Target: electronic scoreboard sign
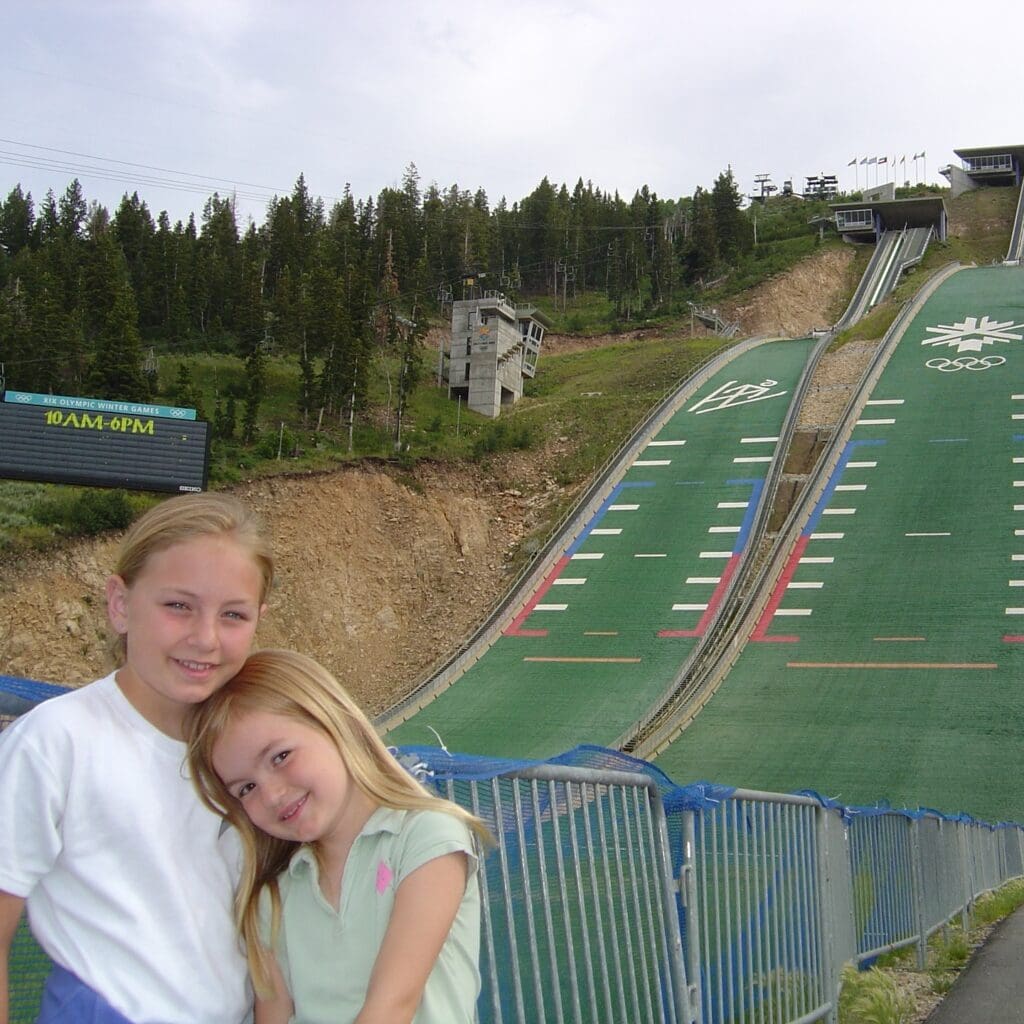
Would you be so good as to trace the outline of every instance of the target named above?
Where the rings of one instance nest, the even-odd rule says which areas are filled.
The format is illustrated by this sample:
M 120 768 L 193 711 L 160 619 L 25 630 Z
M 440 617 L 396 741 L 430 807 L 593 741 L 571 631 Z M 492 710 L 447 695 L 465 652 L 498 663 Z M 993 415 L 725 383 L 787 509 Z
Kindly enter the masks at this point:
M 172 492 L 203 491 L 207 486 L 209 455 L 209 423 L 196 419 L 196 410 L 128 402 L 7 391 L 0 402 L 0 478 Z

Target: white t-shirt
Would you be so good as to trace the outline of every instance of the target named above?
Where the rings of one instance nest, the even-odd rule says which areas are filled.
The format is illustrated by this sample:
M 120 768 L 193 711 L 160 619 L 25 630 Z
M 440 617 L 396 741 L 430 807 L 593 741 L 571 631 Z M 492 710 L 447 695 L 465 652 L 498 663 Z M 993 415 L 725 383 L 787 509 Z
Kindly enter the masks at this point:
M 31 929 L 45 951 L 136 1024 L 236 1024 L 249 1019 L 251 999 L 244 959 L 233 924 L 232 900 L 240 862 L 239 839 L 199 802 L 184 768 L 185 745 L 156 730 L 128 702 L 111 676 L 37 706 L 0 733 L 0 889 L 26 899 Z

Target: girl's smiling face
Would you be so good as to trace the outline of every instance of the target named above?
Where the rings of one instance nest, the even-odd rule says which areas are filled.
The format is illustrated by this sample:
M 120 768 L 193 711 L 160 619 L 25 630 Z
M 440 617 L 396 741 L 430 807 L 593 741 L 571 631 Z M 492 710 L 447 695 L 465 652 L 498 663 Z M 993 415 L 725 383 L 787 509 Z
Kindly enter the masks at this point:
M 127 659 L 117 674 L 118 684 L 129 701 L 151 724 L 171 736 L 182 738 L 182 717 L 189 706 L 205 699 L 238 672 L 250 651 L 260 614 L 263 577 L 249 550 L 228 534 L 198 536 L 152 554 L 130 586 L 116 575 L 107 581 L 108 614 L 113 628 L 127 637 Z
M 346 849 L 372 812 L 374 803 L 356 786 L 334 741 L 323 731 L 297 718 L 255 710 L 241 713 L 232 719 L 212 749 L 212 766 L 233 798 L 238 800 L 253 825 L 272 836 L 289 841 L 317 844 L 329 854 L 333 848 Z

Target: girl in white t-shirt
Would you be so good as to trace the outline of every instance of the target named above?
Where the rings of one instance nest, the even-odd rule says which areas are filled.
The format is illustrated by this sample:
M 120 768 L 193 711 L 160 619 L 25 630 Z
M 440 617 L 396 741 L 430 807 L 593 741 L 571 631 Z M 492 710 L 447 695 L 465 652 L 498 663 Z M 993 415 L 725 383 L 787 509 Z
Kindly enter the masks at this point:
M 125 534 L 115 572 L 106 583 L 107 610 L 116 637 L 119 668 L 103 679 L 37 706 L 0 733 L 0 1024 L 8 1022 L 8 953 L 24 907 L 35 937 L 55 965 L 44 992 L 39 1024 L 240 1024 L 251 1016 L 251 992 L 232 920 L 232 898 L 240 863 L 239 841 L 196 797 L 184 765 L 183 719 L 187 710 L 219 689 L 245 662 L 272 583 L 273 564 L 259 523 L 243 505 L 226 495 L 206 493 L 169 498 L 143 515 Z
M 479 988 L 480 909 L 477 876 L 477 839 L 489 841 L 485 827 L 464 809 L 427 791 L 404 770 L 380 740 L 370 722 L 337 681 L 315 661 L 293 652 L 271 650 L 254 653 L 235 678 L 190 714 L 187 726 L 191 772 L 206 803 L 238 828 L 245 851 L 245 866 L 235 908 L 256 991 L 255 1024 L 286 1024 L 292 1018 L 313 1024 L 346 1024 L 385 1021 L 390 1024 L 473 1024 Z

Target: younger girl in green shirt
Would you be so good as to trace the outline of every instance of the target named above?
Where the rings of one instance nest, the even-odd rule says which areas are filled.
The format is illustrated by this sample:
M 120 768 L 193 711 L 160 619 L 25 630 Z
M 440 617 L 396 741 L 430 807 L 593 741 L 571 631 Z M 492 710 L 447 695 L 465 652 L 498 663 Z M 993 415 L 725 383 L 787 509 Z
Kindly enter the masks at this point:
M 255 1024 L 472 1024 L 479 990 L 479 937 L 478 842 L 490 839 L 482 823 L 460 807 L 428 792 L 399 765 L 341 685 L 315 661 L 293 652 L 270 650 L 251 655 L 239 674 L 193 713 L 188 724 L 190 766 L 202 800 L 236 826 L 243 840 L 245 863 L 236 903 L 237 922 L 245 943 L 256 994 Z

